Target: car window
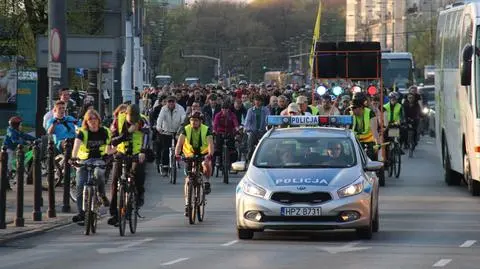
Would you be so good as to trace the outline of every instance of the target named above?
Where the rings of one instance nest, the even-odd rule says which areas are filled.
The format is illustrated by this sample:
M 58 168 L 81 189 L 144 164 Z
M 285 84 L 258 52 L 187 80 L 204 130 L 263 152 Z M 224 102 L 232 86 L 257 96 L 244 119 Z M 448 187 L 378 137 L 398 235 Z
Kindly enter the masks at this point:
M 338 138 L 326 137 L 310 137 L 306 138 L 267 138 L 262 141 L 257 151 L 253 164 L 260 168 L 344 168 L 356 165 L 356 158 L 354 145 L 350 138 L 342 137 Z
M 367 163 L 367 158 L 366 154 L 364 150 L 364 148 L 358 140 L 359 139 L 355 138 L 356 143 L 360 150 L 359 152 L 363 168 L 364 167 L 365 167 Z

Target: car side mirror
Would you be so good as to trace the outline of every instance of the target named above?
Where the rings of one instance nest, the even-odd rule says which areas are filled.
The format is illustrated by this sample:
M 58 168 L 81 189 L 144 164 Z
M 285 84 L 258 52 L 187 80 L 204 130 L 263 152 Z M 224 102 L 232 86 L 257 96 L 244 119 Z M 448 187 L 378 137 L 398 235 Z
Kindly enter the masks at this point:
M 233 171 L 239 172 L 243 172 L 247 170 L 245 161 L 239 161 L 232 163 L 232 165 L 231 166 Z
M 461 84 L 463 86 L 470 86 L 471 84 L 472 61 L 472 57 L 474 52 L 474 48 L 472 45 L 468 44 L 463 48 L 462 55 L 462 60 L 460 68 Z
M 365 167 L 366 172 L 367 171 L 371 171 L 372 172 L 380 170 L 383 166 L 384 164 L 382 162 L 374 161 L 369 161 Z

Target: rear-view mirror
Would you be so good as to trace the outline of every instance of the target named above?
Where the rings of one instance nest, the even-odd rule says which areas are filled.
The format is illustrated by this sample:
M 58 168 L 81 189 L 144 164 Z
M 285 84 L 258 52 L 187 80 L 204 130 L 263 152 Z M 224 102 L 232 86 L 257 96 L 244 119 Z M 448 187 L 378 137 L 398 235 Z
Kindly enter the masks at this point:
M 471 84 L 472 61 L 473 52 L 474 48 L 472 45 L 468 44 L 463 48 L 462 55 L 462 61 L 460 65 L 460 69 L 461 83 L 462 86 L 470 86 Z
M 246 171 L 245 162 L 246 161 L 239 161 L 232 163 L 232 165 L 231 166 L 233 171 L 240 172 Z
M 383 163 L 382 162 L 374 161 L 369 161 L 366 166 L 365 169 L 367 171 L 377 171 L 381 169 L 383 167 Z

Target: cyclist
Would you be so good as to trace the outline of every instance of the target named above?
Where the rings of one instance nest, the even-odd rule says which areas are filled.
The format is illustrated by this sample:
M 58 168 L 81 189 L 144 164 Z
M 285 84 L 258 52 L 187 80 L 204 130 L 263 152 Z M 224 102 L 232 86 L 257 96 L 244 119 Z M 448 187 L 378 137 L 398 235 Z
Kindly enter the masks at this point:
M 68 88 L 64 88 L 59 91 L 59 100 L 63 102 L 66 107 L 65 108 L 65 113 L 66 115 L 70 115 L 75 118 L 75 103 L 70 97 L 69 89 Z M 53 110 L 49 111 L 44 115 L 43 120 L 43 125 L 44 129 L 48 132 L 48 127 L 47 125 L 49 122 L 54 116 L 54 110 L 52 109 Z
M 82 127 L 78 129 L 77 135 L 73 147 L 71 161 L 81 161 L 85 163 L 91 163 L 105 165 L 105 162 L 102 158 L 108 154 L 112 154 L 114 150 L 111 146 L 111 133 L 109 129 L 101 125 L 101 118 L 97 111 L 90 109 L 85 113 Z M 76 183 L 77 191 L 77 210 L 78 214 L 72 218 L 72 221 L 80 223 L 84 221 L 85 217 L 84 212 L 82 209 L 83 197 L 83 188 L 87 179 L 87 170 L 84 166 L 77 169 Z M 96 168 L 94 172 L 97 179 L 98 189 L 104 205 L 109 207 L 109 202 L 105 193 L 105 169 Z
M 386 142 L 387 142 L 391 141 L 389 137 L 388 136 L 388 128 L 393 127 L 391 126 L 399 127 L 403 118 L 403 109 L 402 105 L 398 102 L 399 98 L 399 94 L 396 92 L 391 92 L 388 96 L 390 101 L 383 106 L 385 111 L 385 125 L 388 127 L 385 129 L 384 138 Z M 386 156 L 388 157 L 389 155 L 388 153 L 389 147 L 386 148 L 387 152 Z M 400 152 L 403 154 L 403 151 Z
M 195 112 L 190 118 L 190 124 L 182 128 L 177 143 L 175 151 L 176 158 L 179 159 L 182 152 L 186 158 L 192 157 L 195 155 L 202 155 L 206 157 L 202 164 L 203 168 L 203 174 L 205 178 L 204 186 L 205 188 L 205 193 L 208 194 L 211 192 L 211 188 L 209 180 L 212 170 L 211 160 L 214 153 L 214 147 L 213 138 L 210 130 L 206 125 L 201 123 L 203 119 L 203 115 L 199 112 Z M 187 180 L 185 180 L 184 190 L 185 204 L 185 215 L 188 211 L 187 202 Z
M 367 153 L 368 157 L 372 160 L 376 160 L 378 159 L 375 153 L 374 148 L 375 144 L 378 144 L 377 122 L 376 117 L 374 112 L 365 106 L 366 101 L 362 98 L 358 98 L 353 100 L 353 104 L 351 106 L 351 113 L 354 119 L 352 129 L 355 133 L 359 141 L 362 145 L 366 145 L 367 149 Z
M 34 141 L 36 138 L 26 133 L 22 132 L 22 118 L 18 116 L 14 116 L 9 119 L 8 123 L 9 123 L 3 144 L 3 146 L 7 146 L 8 162 L 8 171 L 16 170 L 16 167 L 13 167 L 13 161 L 15 157 L 14 153 L 18 145 L 26 145 L 28 141 Z M 10 185 L 9 188 L 10 190 Z
M 216 135 L 215 144 L 215 148 L 216 156 L 218 157 L 217 162 L 221 161 L 223 142 L 224 136 L 226 135 L 228 151 L 232 154 L 229 154 L 231 163 L 236 161 L 235 144 L 234 135 L 235 137 L 235 132 L 239 130 L 239 124 L 236 116 L 230 109 L 230 103 L 225 103 L 222 105 L 222 109 L 220 113 L 216 114 L 213 125 L 214 127 L 214 134 Z
M 246 118 L 245 123 L 245 129 L 248 135 L 248 153 L 247 160 L 251 160 L 255 146 L 266 131 L 266 119 L 270 112 L 267 107 L 262 106 L 263 104 L 263 97 L 257 94 L 254 98 L 254 106 L 248 109 Z
M 143 206 L 144 198 L 145 169 L 144 165 L 145 157 L 145 153 L 148 143 L 148 129 L 144 128 L 145 124 L 142 119 L 137 105 L 129 105 L 126 112 L 120 112 L 118 115 L 117 120 L 111 128 L 113 129 L 112 136 L 112 146 L 116 147 L 117 152 L 121 155 L 133 156 L 138 155 L 138 162 L 133 162 L 131 168 L 133 173 L 138 194 L 138 205 L 139 207 Z M 117 181 L 121 174 L 121 169 L 122 167 L 120 162 L 114 162 L 112 170 L 112 182 L 110 210 L 111 217 L 108 221 L 108 224 L 115 225 L 118 223 L 117 200 Z
M 158 134 L 159 148 L 160 152 L 157 152 L 157 156 L 161 156 L 162 164 L 162 174 L 164 177 L 167 173 L 167 170 L 169 166 L 169 155 L 168 150 L 171 144 L 172 138 L 172 134 L 176 134 L 181 127 L 184 121 L 185 117 L 185 111 L 182 106 L 176 103 L 176 97 L 170 95 L 167 99 L 167 105 L 162 108 L 159 115 L 157 120 L 156 127 Z
M 416 147 L 418 139 L 418 134 L 417 130 L 421 115 L 421 109 L 420 105 L 416 99 L 415 95 L 411 93 L 409 93 L 406 100 L 403 105 L 405 118 L 406 123 L 411 122 L 413 126 L 412 127 L 414 131 L 414 135 L 413 136 L 414 140 L 414 144 Z M 411 145 L 408 144 L 411 142 L 406 140 L 408 139 L 404 139 L 404 143 L 406 149 L 407 148 Z M 403 136 L 406 138 L 407 136 L 408 135 Z
M 331 95 L 327 93 L 327 94 L 322 95 L 322 101 L 321 106 L 318 107 L 318 111 L 319 115 L 329 115 L 327 116 L 336 115 L 340 115 L 340 112 L 337 107 L 335 107 L 332 103 L 332 99 Z
M 53 113 L 53 117 L 48 121 L 46 126 L 48 131 L 48 134 L 53 135 L 54 142 L 57 149 L 61 152 L 63 152 L 62 147 L 62 143 L 67 139 L 71 138 L 75 138 L 76 134 L 75 129 L 76 131 L 76 124 L 79 122 L 71 116 L 66 116 L 65 114 L 66 104 L 62 101 L 57 101 L 54 106 Z

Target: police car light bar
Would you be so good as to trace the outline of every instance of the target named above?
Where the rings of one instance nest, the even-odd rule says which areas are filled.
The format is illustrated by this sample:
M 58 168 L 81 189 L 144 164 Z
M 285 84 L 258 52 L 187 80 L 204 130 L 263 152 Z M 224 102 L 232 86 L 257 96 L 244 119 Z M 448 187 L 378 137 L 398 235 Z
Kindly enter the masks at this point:
M 267 117 L 267 125 L 272 126 L 286 125 L 293 126 L 344 126 L 353 124 L 353 117 L 348 115 L 328 116 L 275 116 L 271 115 Z

